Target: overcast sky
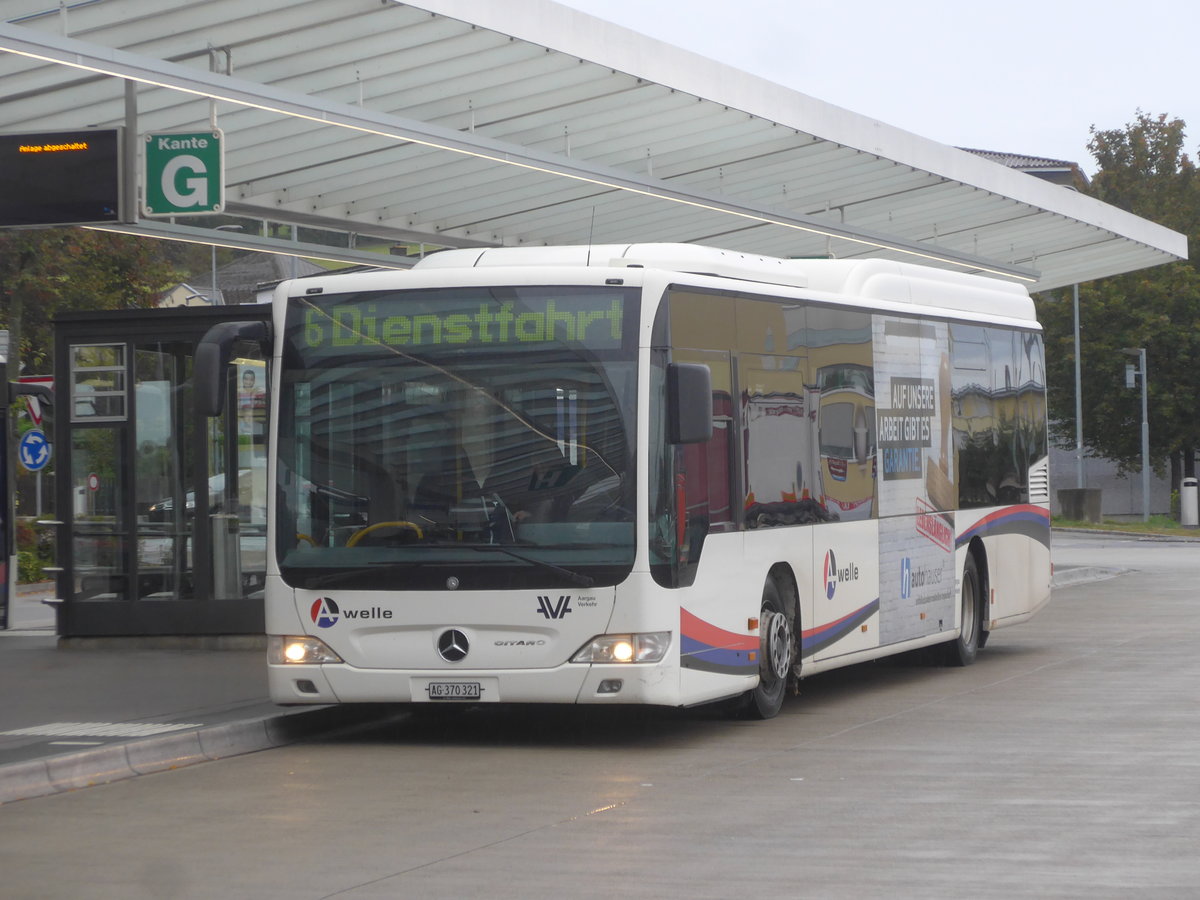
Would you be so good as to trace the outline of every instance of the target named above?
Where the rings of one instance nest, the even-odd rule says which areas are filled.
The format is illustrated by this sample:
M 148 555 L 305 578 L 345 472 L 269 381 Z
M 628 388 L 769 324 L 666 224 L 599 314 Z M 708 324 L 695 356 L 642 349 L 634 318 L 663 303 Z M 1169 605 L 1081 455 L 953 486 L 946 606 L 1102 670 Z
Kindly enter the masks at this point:
M 945 144 L 1075 161 L 1091 174 L 1095 164 L 1087 149 L 1091 127 L 1117 129 L 1134 119 L 1137 110 L 1184 119 L 1189 124 L 1186 150 L 1195 160 L 1200 142 L 1200 4 L 1195 0 L 1140 0 L 1130 3 L 1089 0 L 1044 0 L 1040 3 L 982 3 L 969 0 L 652 0 L 558 0 L 564 4 L 760 76 L 811 96 Z

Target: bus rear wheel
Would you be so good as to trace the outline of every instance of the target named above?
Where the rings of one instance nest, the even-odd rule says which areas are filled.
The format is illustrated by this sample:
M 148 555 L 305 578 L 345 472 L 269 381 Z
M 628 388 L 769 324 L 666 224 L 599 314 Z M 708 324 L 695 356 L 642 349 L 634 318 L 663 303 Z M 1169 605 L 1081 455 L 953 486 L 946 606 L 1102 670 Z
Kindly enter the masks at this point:
M 960 634 L 956 639 L 943 645 L 945 665 L 964 667 L 973 663 L 982 644 L 982 613 L 983 615 L 981 580 L 974 555 L 968 552 L 964 566 L 962 581 L 960 618 L 961 622 Z
M 764 587 L 759 619 L 760 645 L 758 656 L 760 684 L 740 698 L 739 712 L 748 718 L 763 719 L 773 718 L 781 710 L 795 660 L 796 644 L 794 629 L 781 588 L 774 578 L 769 578 Z

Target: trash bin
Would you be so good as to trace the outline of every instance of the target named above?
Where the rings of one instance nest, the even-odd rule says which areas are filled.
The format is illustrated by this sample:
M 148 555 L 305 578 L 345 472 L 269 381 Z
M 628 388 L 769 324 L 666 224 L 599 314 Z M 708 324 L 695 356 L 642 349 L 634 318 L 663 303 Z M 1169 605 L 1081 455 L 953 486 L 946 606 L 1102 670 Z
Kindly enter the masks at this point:
M 1197 527 L 1200 523 L 1200 517 L 1198 517 L 1198 482 L 1196 477 L 1186 477 L 1182 479 L 1180 494 L 1180 502 L 1181 524 L 1185 527 Z
M 237 515 L 229 514 L 214 514 L 210 516 L 212 526 L 213 581 L 214 599 L 221 600 L 242 599 L 240 548 L 240 522 Z

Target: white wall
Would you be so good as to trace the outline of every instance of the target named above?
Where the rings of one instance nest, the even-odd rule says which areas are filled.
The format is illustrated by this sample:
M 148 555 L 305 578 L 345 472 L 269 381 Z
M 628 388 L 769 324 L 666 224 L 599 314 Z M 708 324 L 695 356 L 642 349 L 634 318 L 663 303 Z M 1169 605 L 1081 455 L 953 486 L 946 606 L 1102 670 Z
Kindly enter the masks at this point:
M 1129 516 L 1141 517 L 1143 511 L 1142 490 L 1142 477 L 1140 471 L 1135 471 L 1126 477 L 1117 477 L 1115 464 L 1106 460 L 1084 457 L 1084 488 L 1101 488 L 1101 512 L 1103 516 L 1118 518 Z M 1051 448 L 1050 467 L 1052 513 L 1056 515 L 1061 511 L 1056 494 L 1059 489 L 1078 487 L 1075 452 Z M 1170 513 L 1171 490 L 1168 477 L 1158 478 L 1152 470 L 1150 481 L 1150 511 L 1152 515 Z

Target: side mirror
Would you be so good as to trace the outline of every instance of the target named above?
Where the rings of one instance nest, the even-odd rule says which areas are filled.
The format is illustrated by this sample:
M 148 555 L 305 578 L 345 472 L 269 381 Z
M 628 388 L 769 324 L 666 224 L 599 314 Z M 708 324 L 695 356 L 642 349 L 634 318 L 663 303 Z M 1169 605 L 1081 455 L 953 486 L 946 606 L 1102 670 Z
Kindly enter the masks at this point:
M 271 337 L 271 328 L 266 322 L 256 321 L 252 322 L 225 322 L 212 326 L 197 345 L 194 359 L 193 372 L 194 401 L 198 410 L 205 416 L 214 417 L 222 414 L 225 398 L 225 374 L 232 356 L 233 345 L 240 340 L 269 344 Z
M 709 368 L 704 364 L 669 363 L 667 369 L 668 441 L 673 444 L 703 443 L 709 441 L 712 435 L 712 398 L 711 375 Z
M 53 406 L 55 397 L 53 389 L 46 385 L 37 383 L 10 382 L 8 386 L 9 390 L 8 403 L 14 406 L 20 396 L 32 396 L 38 399 L 40 403 Z

